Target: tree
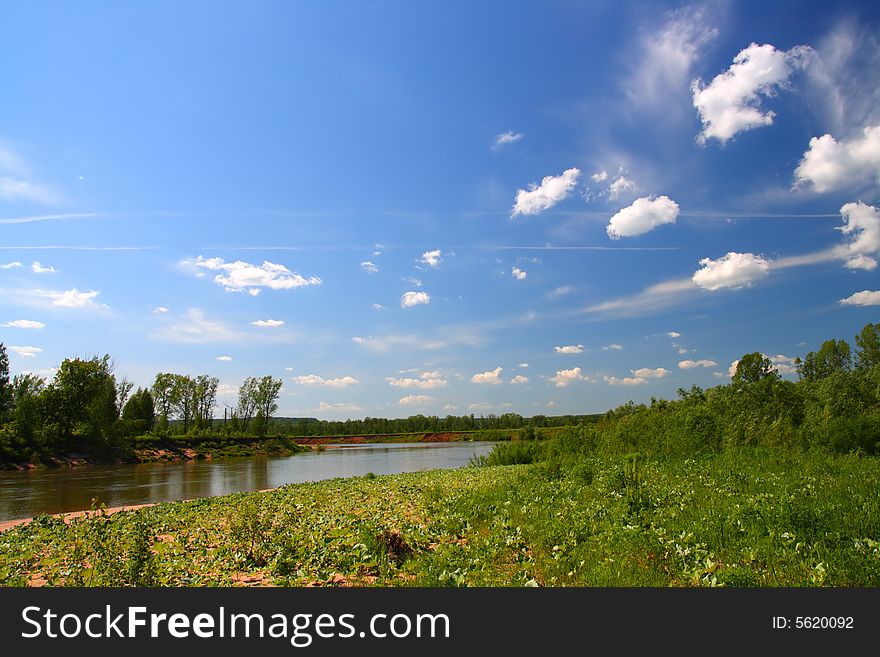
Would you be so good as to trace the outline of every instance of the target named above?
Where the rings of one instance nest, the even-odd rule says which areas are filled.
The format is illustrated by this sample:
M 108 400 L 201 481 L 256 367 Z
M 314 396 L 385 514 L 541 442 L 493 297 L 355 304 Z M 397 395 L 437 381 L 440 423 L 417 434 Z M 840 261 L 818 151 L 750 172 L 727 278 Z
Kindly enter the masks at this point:
M 852 360 L 850 347 L 845 340 L 836 340 L 832 339 L 824 342 L 818 352 L 809 352 L 800 366 L 798 372 L 802 380 L 815 381 L 826 378 L 836 372 L 849 372 L 852 368 Z
M 174 374 L 171 382 L 172 390 L 171 394 L 174 404 L 173 409 L 177 416 L 177 418 L 183 422 L 183 433 L 186 434 L 191 427 L 192 420 L 196 417 L 197 406 L 198 402 L 196 380 L 187 375 L 182 375 Z
M 216 404 L 217 391 L 219 384 L 219 378 L 206 375 L 199 375 L 195 381 L 196 410 L 195 414 L 199 423 L 205 426 L 210 426 L 213 419 L 213 411 Z
M 268 422 L 272 415 L 277 409 L 277 400 L 284 381 L 270 376 L 264 376 L 257 382 L 256 389 L 256 416 L 260 419 L 258 435 L 265 435 L 268 426 Z
M 867 369 L 880 364 L 880 324 L 872 324 L 868 323 L 854 339 L 859 350 L 856 355 L 856 361 L 858 369 Z
M 129 399 L 122 410 L 122 418 L 124 422 L 133 433 L 145 433 L 151 430 L 155 422 L 155 406 L 153 397 L 149 389 L 139 388 Z
M 258 382 L 255 377 L 247 377 L 239 388 L 237 415 L 242 426 L 242 430 L 246 433 L 257 406 L 257 388 Z
M 100 437 L 107 439 L 111 437 L 113 424 L 117 417 L 117 395 L 116 382 L 111 370 L 109 354 L 100 358 L 96 356 L 87 360 L 77 358 L 64 360 L 46 392 L 46 410 L 58 425 L 63 436 L 70 437 L 80 436 L 92 439 Z
M 0 423 L 3 423 L 8 417 L 11 410 L 12 402 L 12 390 L 9 373 L 9 362 L 7 353 L 4 344 L 0 341 Z
M 778 379 L 779 375 L 768 358 L 759 352 L 754 352 L 749 354 L 745 354 L 738 362 L 735 373 L 732 378 L 733 384 L 740 384 L 755 383 L 765 379 Z
M 169 420 L 176 404 L 175 394 L 176 390 L 174 385 L 175 375 L 171 373 L 157 373 L 151 390 L 156 409 L 159 415 L 159 430 L 163 432 L 167 429 Z

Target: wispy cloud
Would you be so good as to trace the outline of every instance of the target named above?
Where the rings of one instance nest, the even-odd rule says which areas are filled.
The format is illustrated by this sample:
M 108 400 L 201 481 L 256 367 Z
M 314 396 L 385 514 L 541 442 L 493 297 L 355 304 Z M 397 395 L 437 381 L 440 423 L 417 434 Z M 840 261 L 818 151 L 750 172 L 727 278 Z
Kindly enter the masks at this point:
M 42 348 L 31 346 L 25 346 L 9 345 L 8 349 L 17 355 L 24 358 L 32 358 L 43 351 Z
M 417 406 L 426 405 L 431 403 L 435 400 L 431 396 L 410 394 L 400 399 L 398 403 L 405 406 Z
M 505 146 L 516 142 L 522 139 L 524 135 L 523 134 L 511 131 L 507 131 L 496 136 L 493 142 L 492 147 L 493 150 L 499 150 Z
M 218 320 L 209 319 L 201 308 L 190 308 L 185 315 L 169 326 L 154 334 L 153 338 L 165 341 L 186 344 L 231 343 L 240 341 L 243 336 L 237 331 Z
M 0 325 L 0 327 L 27 329 L 41 329 L 45 327 L 45 323 L 33 320 L 19 319 L 21 320 L 13 320 Z
M 448 380 L 442 377 L 441 373 L 437 371 L 427 371 L 421 373 L 416 377 L 386 377 L 386 381 L 393 387 L 428 389 L 436 389 L 448 386 Z
M 279 328 L 285 325 L 284 320 L 267 319 L 265 320 L 257 320 L 249 323 L 255 326 L 262 328 Z
M 318 375 L 312 374 L 293 377 L 293 382 L 299 385 L 310 386 L 318 386 L 322 387 L 341 388 L 356 385 L 360 382 L 355 378 L 350 376 L 346 376 L 329 379 L 326 379 Z

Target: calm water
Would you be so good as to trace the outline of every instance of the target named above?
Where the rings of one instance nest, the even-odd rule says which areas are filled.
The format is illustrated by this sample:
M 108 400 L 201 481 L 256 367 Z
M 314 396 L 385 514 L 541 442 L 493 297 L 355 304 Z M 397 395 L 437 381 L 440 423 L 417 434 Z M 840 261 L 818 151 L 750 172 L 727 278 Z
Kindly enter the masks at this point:
M 372 444 L 328 447 L 327 451 L 303 453 L 284 457 L 248 457 L 211 462 L 195 461 L 78 467 L 74 468 L 0 473 L 0 521 L 33 516 L 40 513 L 59 513 L 88 509 L 94 497 L 111 507 L 212 496 L 244 491 L 252 491 L 276 487 L 284 484 L 362 475 L 367 473 L 388 474 L 465 466 L 473 456 L 490 453 L 493 443 L 489 442 Z

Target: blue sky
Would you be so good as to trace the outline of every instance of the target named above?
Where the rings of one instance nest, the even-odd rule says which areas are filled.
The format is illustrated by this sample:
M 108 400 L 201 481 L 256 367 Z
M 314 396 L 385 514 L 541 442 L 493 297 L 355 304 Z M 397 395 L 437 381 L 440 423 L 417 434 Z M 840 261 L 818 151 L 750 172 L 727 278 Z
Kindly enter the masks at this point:
M 880 300 L 880 11 L 871 3 L 764 3 L 378 2 L 3 3 L 0 20 L 0 339 L 9 349 L 12 369 L 49 375 L 64 357 L 110 353 L 118 374 L 146 386 L 158 371 L 216 375 L 227 403 L 244 376 L 271 374 L 284 379 L 279 414 L 328 418 L 518 412 L 524 415 L 599 412 L 627 401 L 674 396 L 677 387 L 727 383 L 732 362 L 746 352 L 761 350 L 792 378 L 791 361 L 832 337 L 848 339 L 877 317 Z

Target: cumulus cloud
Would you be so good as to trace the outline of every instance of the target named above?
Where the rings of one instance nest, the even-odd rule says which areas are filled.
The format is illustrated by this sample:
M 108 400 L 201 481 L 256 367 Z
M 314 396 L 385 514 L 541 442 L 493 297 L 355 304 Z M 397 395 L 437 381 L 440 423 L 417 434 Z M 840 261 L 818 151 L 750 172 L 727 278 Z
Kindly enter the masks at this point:
M 311 386 L 319 386 L 336 388 L 340 388 L 359 384 L 358 380 L 350 376 L 346 376 L 332 379 L 326 379 L 320 376 L 313 374 L 298 376 L 292 378 L 293 382 L 300 385 Z
M 513 277 L 517 280 L 524 280 L 527 276 L 527 272 L 523 270 L 518 267 L 513 267 L 511 272 Z
M 377 265 L 370 261 L 364 261 L 359 264 L 363 270 L 369 273 L 376 273 L 380 270 Z
M 220 362 L 229 362 L 233 360 L 233 358 L 227 355 L 223 355 L 216 357 L 216 360 Z
M 660 367 L 658 368 L 642 368 L 631 371 L 635 377 L 645 379 L 657 379 L 665 377 L 670 372 L 664 368 Z
M 581 343 L 576 345 L 554 346 L 554 352 L 561 354 L 576 354 L 584 352 L 584 347 Z
M 572 383 L 580 381 L 589 381 L 589 377 L 583 374 L 580 367 L 575 367 L 571 369 L 557 371 L 555 376 L 548 379 L 553 382 L 556 387 L 565 387 Z
M 688 360 L 683 360 L 678 363 L 678 367 L 681 369 L 692 369 L 700 367 L 707 368 L 718 366 L 716 361 L 704 359 L 700 360 L 696 360 L 686 359 Z
M 402 398 L 398 401 L 399 405 L 409 405 L 416 406 L 429 404 L 435 400 L 432 397 L 427 395 L 417 395 L 411 394 Z
M 875 306 L 880 305 L 880 291 L 873 291 L 865 290 L 853 294 L 848 297 L 839 300 L 840 305 L 869 306 Z
M 529 381 L 528 377 L 521 375 L 516 375 L 511 379 L 510 383 L 515 385 L 524 384 L 528 383 Z
M 811 184 L 814 190 L 821 193 L 849 188 L 865 182 L 880 183 L 880 125 L 863 128 L 863 137 L 839 142 L 829 134 L 812 138 L 794 174 L 796 185 Z
M 602 379 L 610 385 L 641 385 L 649 383 L 644 377 L 629 377 L 619 378 L 612 376 L 606 376 Z
M 872 206 L 859 202 L 845 204 L 840 211 L 845 225 L 836 229 L 849 239 L 846 244 L 835 249 L 834 254 L 847 259 L 845 267 L 852 269 L 874 270 L 878 264 L 875 257 L 880 250 L 880 210 Z
M 622 175 L 619 175 L 610 185 L 608 189 L 609 197 L 612 200 L 616 200 L 623 194 L 635 190 L 636 186 L 635 182 L 626 178 Z
M 507 131 L 496 136 L 492 146 L 492 150 L 498 150 L 523 138 L 523 134 L 511 131 Z
M 4 327 L 26 329 L 41 329 L 45 327 L 44 323 L 38 321 L 21 319 L 19 320 L 13 320 L 0 325 L 0 326 Z
M 66 291 L 38 290 L 33 292 L 38 296 L 50 300 L 53 306 L 68 308 L 108 308 L 104 305 L 95 303 L 94 299 L 98 296 L 99 292 L 91 290 L 83 291 L 74 288 Z
M 440 248 L 422 253 L 418 261 L 433 268 L 437 268 L 442 260 Z
M 511 217 L 519 215 L 534 215 L 551 208 L 566 198 L 574 188 L 581 172 L 576 168 L 570 168 L 558 176 L 545 176 L 540 185 L 531 184 L 528 191 L 523 189 L 518 189 L 512 210 Z
M 716 260 L 704 258 L 699 261 L 701 269 L 697 270 L 691 278 L 694 283 L 705 290 L 714 291 L 725 288 L 737 289 L 750 286 L 754 282 L 767 276 L 771 264 L 769 260 L 751 253 L 744 253 L 730 252 Z
M 390 386 L 406 388 L 434 389 L 447 386 L 448 380 L 444 379 L 440 373 L 436 371 L 427 371 L 422 373 L 415 377 L 402 377 L 398 378 L 392 377 L 385 377 Z
M 602 347 L 602 350 L 609 351 L 614 351 L 623 350 L 623 346 L 619 344 L 615 343 L 613 343 Z
M 616 213 L 611 219 L 606 229 L 607 233 L 611 239 L 617 239 L 636 236 L 646 233 L 661 225 L 674 223 L 679 213 L 679 207 L 677 203 L 664 195 L 656 198 L 652 197 L 642 197 L 637 199 L 629 206 Z
M 471 378 L 471 382 L 482 384 L 498 384 L 502 383 L 501 374 L 504 369 L 500 366 L 493 370 L 475 374 Z
M 37 354 L 43 351 L 42 348 L 31 346 L 23 346 L 9 345 L 8 349 L 14 353 L 21 357 L 27 358 L 31 358 L 36 357 Z
M 279 328 L 285 324 L 284 320 L 267 319 L 265 320 L 258 320 L 251 322 L 252 325 L 263 328 Z
M 428 304 L 430 301 L 430 297 L 428 293 L 420 291 L 406 291 L 401 298 L 401 308 L 407 308 L 421 304 Z
M 57 270 L 52 266 L 43 266 L 40 262 L 35 260 L 31 265 L 31 270 L 35 273 L 39 274 L 52 273 L 57 273 Z
M 206 258 L 200 256 L 181 261 L 182 266 L 200 273 L 204 270 L 220 272 L 212 280 L 229 292 L 240 292 L 245 291 L 254 296 L 258 295 L 263 287 L 275 290 L 289 289 L 321 284 L 322 280 L 315 276 L 305 277 L 288 269 L 285 265 L 265 261 L 260 265 L 239 261 L 227 263 L 220 257 Z
M 18 261 L 14 261 L 4 264 L 0 264 L 0 269 L 10 269 L 23 267 L 22 263 Z
M 760 45 L 753 43 L 737 54 L 728 70 L 716 76 L 707 87 L 698 77 L 692 83 L 691 88 L 694 107 L 698 110 L 703 127 L 697 141 L 703 145 L 710 139 L 716 139 L 723 144 L 740 132 L 772 124 L 775 114 L 771 111 L 764 112 L 761 107 L 762 97 L 771 97 L 787 86 L 789 78 L 793 71 L 803 68 L 812 51 L 807 46 L 798 46 L 788 51 L 781 51 L 769 44 Z

